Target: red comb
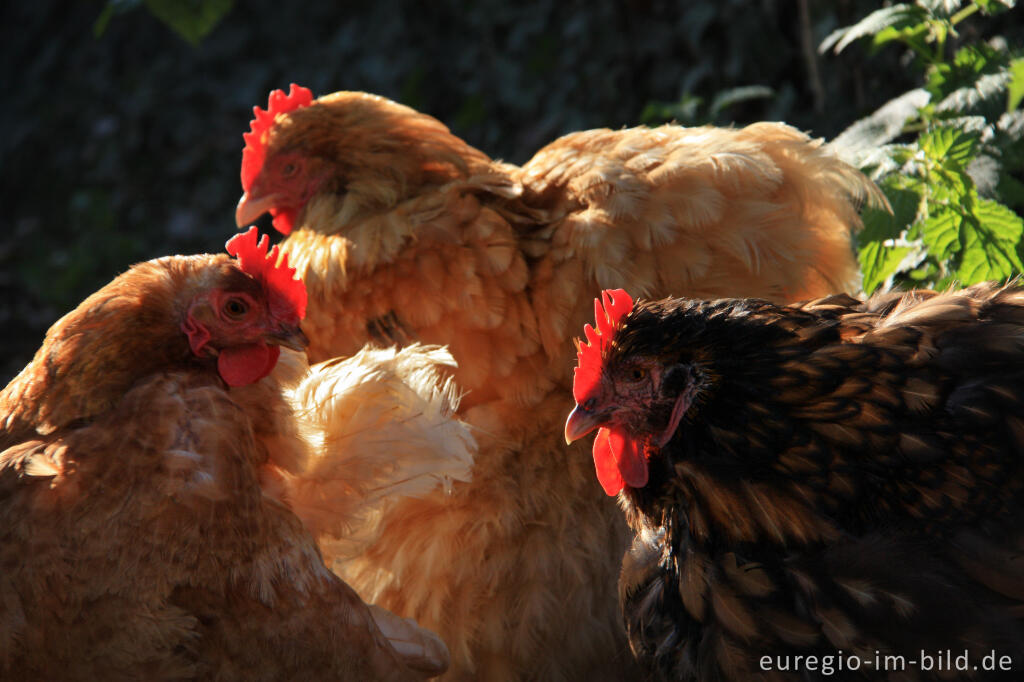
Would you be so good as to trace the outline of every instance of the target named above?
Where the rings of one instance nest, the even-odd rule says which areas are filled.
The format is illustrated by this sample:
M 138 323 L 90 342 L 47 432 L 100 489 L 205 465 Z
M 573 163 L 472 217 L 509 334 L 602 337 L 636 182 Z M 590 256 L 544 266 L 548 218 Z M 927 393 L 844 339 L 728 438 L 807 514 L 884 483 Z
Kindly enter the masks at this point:
M 577 403 L 582 404 L 599 381 L 602 364 L 602 353 L 610 346 L 611 340 L 622 318 L 633 309 L 633 301 L 624 289 L 603 290 L 601 299 L 594 300 L 597 329 L 588 324 L 583 327 L 587 343 L 578 343 L 578 366 L 574 371 L 573 395 Z
M 307 293 L 304 283 L 295 277 L 296 270 L 288 266 L 287 254 L 283 255 L 278 264 L 279 250 L 277 244 L 268 253 L 269 239 L 265 234 L 260 240 L 258 227 L 252 226 L 247 232 L 238 234 L 227 241 L 226 246 L 228 253 L 238 258 L 239 267 L 245 272 L 264 283 L 270 293 L 270 306 L 275 315 L 284 320 L 295 323 L 304 318 L 307 304 Z
M 280 89 L 270 92 L 267 111 L 257 107 L 253 109 L 255 118 L 251 122 L 251 131 L 242 135 L 245 143 L 241 168 L 241 179 L 243 190 L 248 192 L 265 162 L 267 140 L 269 131 L 273 126 L 277 115 L 293 111 L 311 104 L 313 97 L 310 89 L 291 83 L 288 96 Z

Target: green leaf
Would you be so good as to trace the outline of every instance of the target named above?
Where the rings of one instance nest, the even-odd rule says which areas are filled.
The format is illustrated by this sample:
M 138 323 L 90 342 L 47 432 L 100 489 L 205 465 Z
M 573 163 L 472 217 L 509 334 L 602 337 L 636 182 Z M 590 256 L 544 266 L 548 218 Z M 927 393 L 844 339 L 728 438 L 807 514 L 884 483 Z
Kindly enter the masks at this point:
M 1024 219 L 1004 205 L 996 201 L 985 199 L 977 201 L 976 215 L 980 223 L 994 238 L 1016 244 L 1024 238 Z
M 853 123 L 829 143 L 829 147 L 844 160 L 860 167 L 862 162 L 873 155 L 879 147 L 890 142 L 903 133 L 904 124 L 916 117 L 920 108 L 929 102 L 930 96 L 924 89 L 914 89 L 889 101 L 873 113 Z
M 878 211 L 889 217 L 894 226 L 894 230 L 880 238 L 885 239 L 897 236 L 903 229 L 917 221 L 922 205 L 923 197 L 927 189 L 922 179 L 895 175 L 885 179 L 881 184 L 882 189 L 890 203 L 892 210 L 891 217 L 883 211 Z M 866 221 L 865 228 L 862 232 L 870 235 Z
M 1003 280 L 1022 273 L 1024 266 L 1017 251 L 1024 229 L 1024 221 L 1005 206 L 990 200 L 981 200 L 976 203 L 976 213 L 972 219 L 963 221 L 961 239 L 963 246 L 963 255 L 955 274 L 964 285 L 987 280 Z
M 864 227 L 856 236 L 865 292 L 871 293 L 899 273 L 901 267 L 912 267 L 905 263 L 908 257 L 919 261 L 920 247 L 913 244 L 905 245 L 904 232 L 906 227 L 916 219 L 926 187 L 921 179 L 899 175 L 891 175 L 882 180 L 880 185 L 889 200 L 893 210 L 892 214 L 885 211 L 868 207 L 863 213 Z
M 984 12 L 990 15 L 997 14 L 1001 12 L 1006 11 L 1014 7 L 1016 3 L 1016 0 L 974 0 L 974 3 L 980 7 Z
M 905 257 L 913 250 L 909 247 L 885 247 L 882 242 L 875 241 L 868 244 L 858 252 L 858 258 L 860 262 L 863 275 L 863 286 L 865 293 L 871 294 L 891 276 L 896 272 Z
M 171 28 L 187 41 L 195 45 L 212 30 L 232 7 L 234 0 L 145 0 L 145 4 L 155 16 Z
M 898 41 L 902 42 L 912 49 L 921 57 L 929 61 L 933 61 L 928 45 L 932 24 L 926 22 L 900 28 L 893 26 L 887 27 L 878 32 L 872 39 L 872 46 L 876 48 L 893 41 Z
M 931 158 L 948 167 L 951 162 L 963 170 L 975 156 L 979 137 L 976 133 L 968 132 L 956 128 L 939 126 L 921 135 L 919 139 L 919 146 Z
M 930 204 L 954 204 L 967 203 L 971 202 L 970 193 L 975 189 L 973 180 L 964 169 L 950 161 L 945 165 L 932 169 L 931 180 L 928 199 Z
M 714 119 L 725 109 L 735 104 L 749 100 L 772 97 L 775 93 L 771 88 L 764 86 L 741 86 L 728 89 L 717 94 L 711 102 L 709 110 L 709 118 Z
M 996 76 L 1005 73 L 1009 60 L 1009 53 L 1004 49 L 1000 50 L 985 44 L 971 44 L 963 47 L 957 51 L 949 62 L 938 63 L 931 66 L 927 74 L 926 88 L 932 95 L 935 100 L 939 101 L 958 90 L 965 89 L 978 89 L 980 100 L 988 97 L 987 91 L 993 90 L 995 81 L 979 82 L 985 76 Z
M 921 225 L 921 237 L 931 257 L 940 260 L 946 260 L 960 250 L 960 228 L 963 218 L 951 210 L 942 210 L 928 217 Z
M 1013 275 L 1014 270 L 1009 260 L 1005 257 L 1006 252 L 993 247 L 989 243 L 975 242 L 970 249 L 965 249 L 964 254 L 959 266 L 955 271 L 957 280 L 963 285 L 967 285 L 990 280 L 1003 280 Z
M 1001 100 L 1009 85 L 1011 76 L 1008 72 L 1004 71 L 1000 73 L 986 74 L 980 76 L 970 85 L 953 91 L 936 105 L 936 111 L 943 114 L 947 113 L 962 114 L 976 111 L 988 101 Z
M 862 217 L 863 227 L 856 235 L 857 244 L 865 245 L 871 242 L 880 242 L 897 237 L 901 233 L 902 225 L 893 216 L 884 210 L 872 207 L 867 207 L 863 210 Z
M 874 36 L 885 29 L 892 27 L 903 27 L 916 24 L 927 19 L 927 12 L 920 7 L 908 4 L 900 4 L 874 11 L 856 24 L 833 31 L 819 46 L 819 53 L 825 53 L 834 46 L 834 50 L 837 54 L 858 39 L 869 36 Z
M 1011 77 L 1008 89 L 1008 97 L 1007 110 L 1008 112 L 1016 110 L 1024 96 L 1024 58 L 1019 58 L 1012 61 L 1009 69 Z

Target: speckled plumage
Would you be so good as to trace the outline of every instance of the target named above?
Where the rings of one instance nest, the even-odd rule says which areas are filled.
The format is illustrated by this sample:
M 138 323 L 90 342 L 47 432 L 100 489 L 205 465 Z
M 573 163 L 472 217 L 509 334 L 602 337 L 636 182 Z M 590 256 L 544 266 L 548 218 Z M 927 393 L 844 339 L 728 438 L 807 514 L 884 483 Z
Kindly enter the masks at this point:
M 761 667 L 760 656 L 805 656 L 852 655 L 875 662 L 877 653 L 918 661 L 921 652 L 968 651 L 975 666 L 956 679 L 988 679 L 980 661 L 992 651 L 1011 657 L 1019 671 L 1024 663 L 1024 535 L 1021 531 L 1024 451 L 1024 289 L 982 284 L 958 292 L 887 294 L 862 302 L 838 295 L 788 307 L 750 300 L 697 301 L 680 299 L 640 303 L 623 320 L 604 362 L 604 383 L 590 406 L 598 423 L 617 424 L 641 441 L 663 428 L 666 404 L 692 387 L 695 396 L 669 443 L 647 449 L 650 479 L 642 489 L 626 488 L 619 499 L 637 536 L 623 563 L 619 592 L 633 651 L 659 678 L 675 680 L 804 679 Z M 865 665 L 860 672 L 840 671 L 828 679 L 947 679 L 914 666 L 884 674 Z M 626 378 L 640 368 L 649 369 L 655 397 L 645 411 L 632 397 L 646 391 Z

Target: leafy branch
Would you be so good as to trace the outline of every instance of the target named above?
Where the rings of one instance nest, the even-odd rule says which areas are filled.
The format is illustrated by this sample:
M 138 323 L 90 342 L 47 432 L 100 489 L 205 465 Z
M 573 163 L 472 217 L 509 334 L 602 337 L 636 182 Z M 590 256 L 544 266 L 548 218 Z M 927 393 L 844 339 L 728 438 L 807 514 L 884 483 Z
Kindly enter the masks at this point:
M 856 24 L 833 32 L 819 49 L 839 51 L 860 40 L 869 40 L 872 51 L 894 42 L 909 50 L 923 77 L 923 87 L 904 94 L 848 128 L 831 144 L 840 155 L 869 173 L 887 195 L 893 208 L 892 214 L 869 209 L 857 244 L 866 292 L 899 285 L 943 287 L 992 279 L 1003 280 L 1024 272 L 1024 220 L 1012 209 L 1024 207 L 1024 186 L 1016 179 L 1024 165 L 1024 114 L 1018 108 L 1024 96 L 1024 59 L 998 41 L 965 45 L 952 52 L 948 39 L 960 37 L 956 27 L 974 14 L 996 14 L 1013 7 L 1013 0 L 975 0 L 965 5 L 961 0 L 918 0 L 913 4 L 900 4 L 875 11 Z

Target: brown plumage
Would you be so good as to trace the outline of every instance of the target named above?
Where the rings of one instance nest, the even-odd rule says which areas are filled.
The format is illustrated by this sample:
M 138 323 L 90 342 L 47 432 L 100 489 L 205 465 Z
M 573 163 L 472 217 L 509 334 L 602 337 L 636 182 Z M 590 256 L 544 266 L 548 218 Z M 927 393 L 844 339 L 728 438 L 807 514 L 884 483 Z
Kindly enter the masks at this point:
M 954 292 L 919 291 L 881 295 L 862 302 L 841 294 L 787 307 L 756 300 L 666 300 L 638 303 L 591 346 L 601 350 L 581 354 L 576 408 L 565 426 L 568 440 L 601 426 L 594 457 L 628 462 L 638 452 L 645 474 L 621 468 L 641 484 L 625 483 L 619 499 L 637 536 L 622 565 L 620 597 L 633 651 L 659 678 L 679 680 L 794 679 L 793 655 L 838 657 L 839 652 L 875 663 L 877 652 L 918 662 L 921 652 L 968 652 L 973 666 L 956 679 L 983 679 L 982 657 L 994 651 L 1024 665 L 1024 510 L 1021 503 L 1024 486 L 1024 289 L 983 284 Z M 948 674 L 921 671 L 915 664 L 890 676 L 869 667 L 835 672 L 836 679 L 946 679 Z
M 456 137 L 438 120 L 378 96 L 342 91 L 303 105 L 295 88 L 290 104 L 281 97 L 255 125 L 243 169 L 244 194 L 236 215 L 241 226 L 269 209 L 288 238 L 282 244 L 311 292 L 305 327 L 313 361 L 351 353 L 370 341 L 384 346 L 419 342 L 447 345 L 459 365 L 454 377 L 465 392 L 459 414 L 474 427 L 480 447 L 470 482 L 456 484 L 451 498 L 439 494 L 398 504 L 384 518 L 385 533 L 362 556 L 338 568 L 363 596 L 439 631 L 453 652 L 452 679 L 614 679 L 633 674 L 612 591 L 626 534 L 618 515 L 602 501 L 581 448 L 567 453 L 557 434 L 568 387 L 572 332 L 585 320 L 593 291 L 602 286 L 626 286 L 649 295 L 754 295 L 779 300 L 820 295 L 852 285 L 857 276 L 849 239 L 860 199 L 880 196 L 863 176 L 824 152 L 819 143 L 782 124 L 759 124 L 738 130 L 669 126 L 574 133 L 549 144 L 522 168 L 493 160 Z
M 274 378 L 257 379 L 272 367 L 278 344 L 301 348 L 296 310 L 282 310 L 269 284 L 225 255 L 165 258 L 135 265 L 52 326 L 34 360 L 0 394 L 0 676 L 5 679 L 134 680 L 420 679 L 402 661 L 377 624 L 413 649 L 404 660 L 438 672 L 437 661 L 417 655 L 434 644 L 415 627 L 381 610 L 370 611 L 354 591 L 327 570 L 311 535 L 281 499 L 281 476 L 300 471 L 305 451 L 291 407 Z M 254 357 L 263 364 L 254 375 L 238 369 Z M 244 376 L 251 382 L 229 388 L 224 381 Z

